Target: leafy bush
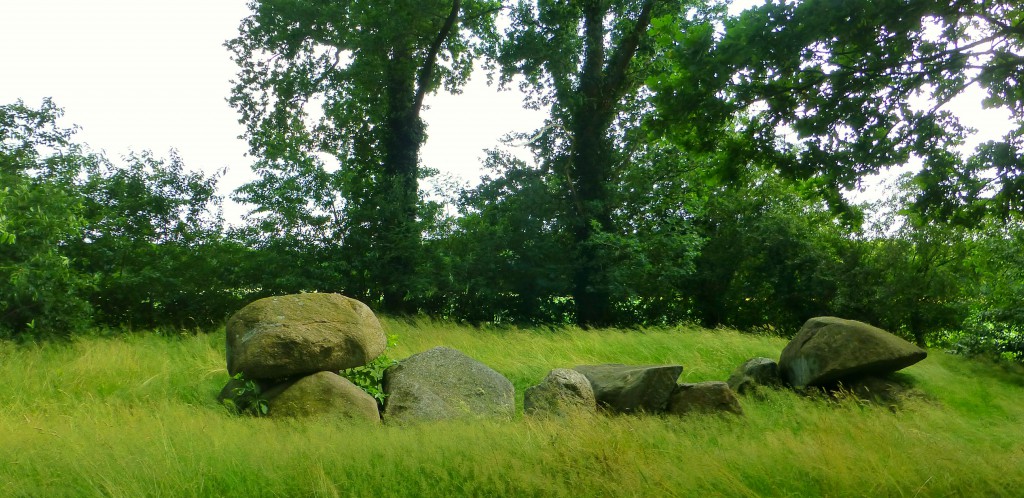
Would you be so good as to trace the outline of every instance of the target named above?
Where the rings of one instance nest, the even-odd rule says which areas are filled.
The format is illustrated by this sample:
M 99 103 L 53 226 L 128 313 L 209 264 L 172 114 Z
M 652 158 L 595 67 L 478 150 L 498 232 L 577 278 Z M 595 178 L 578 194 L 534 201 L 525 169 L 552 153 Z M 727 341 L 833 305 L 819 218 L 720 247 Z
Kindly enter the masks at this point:
M 345 377 L 358 387 L 370 395 L 377 401 L 378 405 L 383 406 L 386 396 L 382 385 L 384 373 L 388 368 L 398 363 L 386 354 L 397 345 L 397 336 L 391 335 L 388 338 L 388 346 L 384 353 L 366 365 L 343 370 L 339 372 L 341 376 Z
M 81 237 L 84 225 L 81 197 L 75 187 L 75 181 L 83 168 L 94 159 L 69 142 L 72 130 L 59 128 L 56 123 L 62 112 L 47 99 L 39 110 L 28 108 L 21 101 L 0 107 L 0 182 L 4 187 L 0 197 L 0 241 L 5 246 L 0 253 L 0 334 L 17 337 L 68 336 L 91 325 L 91 308 L 84 298 L 85 291 L 91 284 L 91 277 L 76 270 L 63 250 L 69 242 Z

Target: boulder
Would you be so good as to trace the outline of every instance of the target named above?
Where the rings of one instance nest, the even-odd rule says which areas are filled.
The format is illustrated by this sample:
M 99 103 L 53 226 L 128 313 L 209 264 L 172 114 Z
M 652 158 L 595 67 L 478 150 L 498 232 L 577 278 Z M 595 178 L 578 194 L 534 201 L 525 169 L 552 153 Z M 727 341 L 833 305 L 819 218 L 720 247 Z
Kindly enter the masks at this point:
M 684 369 L 680 365 L 643 365 L 603 364 L 578 366 L 574 368 L 588 379 L 593 389 L 597 403 L 613 412 L 624 413 L 646 412 L 655 413 L 664 411 L 678 379 Z
M 227 322 L 227 365 L 230 376 L 240 372 L 250 379 L 267 378 L 283 378 L 308 375 L 320 371 L 336 371 L 365 365 L 381 354 L 386 347 L 387 339 L 380 323 L 369 308 L 361 302 L 336 294 L 308 293 L 265 298 L 255 301 L 235 313 Z
M 748 360 L 741 365 L 732 373 L 727 382 L 730 389 L 734 392 L 740 394 L 744 394 L 755 391 L 758 386 L 776 386 L 781 384 L 781 381 L 777 362 L 769 358 L 757 357 Z
M 374 423 L 380 423 L 380 416 L 376 400 L 347 379 L 335 373 L 326 371 L 316 373 L 285 384 L 282 389 L 273 389 L 265 394 L 269 407 L 269 417 L 318 417 L 341 418 Z
M 568 369 L 553 369 L 540 384 L 529 388 L 524 392 L 524 412 L 528 414 L 541 414 L 564 415 L 576 411 L 592 412 L 596 411 L 596 399 L 590 383 L 584 375 L 577 371 Z
M 743 415 L 743 410 L 736 396 L 727 383 L 718 381 L 707 381 L 709 382 L 679 384 L 673 393 L 668 404 L 667 412 L 671 414 L 682 415 L 693 413 L 729 413 L 737 415 Z
M 409 357 L 388 368 L 384 373 L 383 388 L 386 396 L 383 419 L 400 423 L 476 417 L 511 419 L 515 413 L 514 387 L 510 381 L 498 372 L 454 349 L 443 347 L 438 347 Z
M 809 319 L 782 352 L 779 367 L 783 380 L 797 388 L 809 386 L 830 386 L 842 381 L 848 382 L 869 376 L 883 376 L 914 364 L 924 359 L 927 354 L 924 350 L 881 329 L 861 322 L 832 317 L 820 317 Z

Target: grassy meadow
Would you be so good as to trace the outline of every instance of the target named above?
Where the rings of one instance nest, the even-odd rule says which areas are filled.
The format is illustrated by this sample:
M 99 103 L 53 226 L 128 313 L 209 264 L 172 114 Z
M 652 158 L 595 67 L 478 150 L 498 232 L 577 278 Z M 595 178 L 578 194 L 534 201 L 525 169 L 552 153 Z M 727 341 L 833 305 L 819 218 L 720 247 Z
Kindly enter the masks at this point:
M 150 334 L 75 339 L 71 342 L 22 345 L 0 342 L 0 496 L 282 496 L 645 496 L 1019 496 L 1024 486 L 1024 373 L 1021 369 L 967 360 L 937 351 L 904 372 L 930 399 L 911 400 L 901 409 L 806 398 L 783 390 L 741 399 L 746 417 L 589 416 L 568 420 L 541 420 L 519 416 L 513 421 L 463 421 L 404 426 L 369 427 L 334 421 L 257 419 L 231 415 L 214 400 L 225 381 L 223 333 L 169 337 Z M 777 357 L 786 340 L 727 331 L 684 328 L 620 331 L 477 329 L 435 322 L 384 320 L 385 328 L 399 339 L 390 356 L 402 358 L 438 345 L 452 346 L 502 372 L 514 383 L 521 413 L 522 390 L 540 381 L 550 369 L 588 363 L 677 363 L 684 366 L 683 381 L 724 380 L 737 365 L 753 356 Z

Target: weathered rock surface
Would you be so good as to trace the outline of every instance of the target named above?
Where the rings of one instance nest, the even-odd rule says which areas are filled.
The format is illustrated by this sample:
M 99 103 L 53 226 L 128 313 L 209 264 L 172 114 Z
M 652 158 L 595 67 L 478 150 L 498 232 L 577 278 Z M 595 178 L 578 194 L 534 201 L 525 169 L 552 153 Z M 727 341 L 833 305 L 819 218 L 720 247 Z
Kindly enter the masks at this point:
M 757 357 L 748 360 L 738 367 L 731 375 L 727 382 L 729 388 L 734 392 L 740 394 L 745 394 L 754 391 L 759 386 L 776 386 L 781 384 L 781 380 L 777 362 L 769 358 Z
M 924 359 L 928 353 L 916 346 L 881 329 L 861 322 L 832 317 L 819 317 L 808 320 L 789 344 L 782 351 L 779 367 L 783 380 L 797 388 L 809 386 L 827 386 L 842 381 L 851 381 L 870 376 L 883 376 L 914 364 Z
M 682 415 L 693 413 L 731 413 L 737 415 L 743 415 L 743 410 L 736 396 L 726 382 L 714 381 L 679 384 L 673 393 L 668 404 L 667 412 L 671 414 Z
M 515 412 L 514 388 L 511 382 L 498 372 L 454 349 L 443 347 L 437 347 L 402 360 L 385 371 L 383 385 L 386 398 L 384 412 L 385 421 L 398 423 L 476 417 L 511 419 Z
M 683 367 L 678 365 L 642 365 L 604 364 L 578 366 L 574 368 L 588 379 L 593 389 L 597 402 L 602 406 L 612 411 L 622 413 L 648 412 L 655 413 L 664 411 L 675 388 L 677 380 L 683 371 Z
M 380 423 L 380 416 L 376 400 L 350 381 L 332 372 L 319 372 L 286 384 L 282 391 L 264 393 L 269 405 L 269 417 L 319 417 L 342 418 L 375 423 Z
M 540 414 L 563 415 L 569 414 L 574 411 L 595 412 L 597 407 L 594 392 L 588 379 L 580 372 L 568 369 L 553 369 L 540 384 L 529 388 L 524 392 L 524 412 L 528 414 Z
M 246 378 L 283 378 L 306 375 L 321 371 L 335 371 L 365 365 L 381 354 L 386 347 L 387 339 L 380 323 L 369 308 L 361 302 L 336 294 L 308 293 L 260 299 L 246 306 L 233 315 L 227 323 L 227 363 L 229 374 L 243 373 Z

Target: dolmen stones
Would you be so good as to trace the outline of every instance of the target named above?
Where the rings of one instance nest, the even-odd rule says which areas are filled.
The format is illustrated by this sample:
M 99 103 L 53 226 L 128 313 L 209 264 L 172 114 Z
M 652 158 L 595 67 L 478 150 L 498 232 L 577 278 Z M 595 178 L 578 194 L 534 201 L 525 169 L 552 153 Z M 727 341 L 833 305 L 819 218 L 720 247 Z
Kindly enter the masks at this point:
M 830 387 L 840 383 L 849 383 L 868 377 L 884 376 L 919 362 L 927 356 L 926 351 L 882 329 L 857 321 L 831 317 L 819 317 L 808 320 L 783 350 L 779 362 L 779 370 L 783 381 L 798 389 L 810 386 Z
M 641 365 L 603 364 L 578 366 L 573 369 L 583 374 L 591 384 L 597 401 L 603 407 L 615 413 L 631 413 L 640 412 L 655 413 L 664 411 L 675 388 L 677 380 L 683 371 L 683 367 L 678 365 Z
M 228 373 L 233 376 L 217 398 L 223 403 L 232 405 L 239 411 L 257 409 L 271 417 L 308 416 L 336 417 L 380 423 L 380 415 L 374 398 L 336 372 L 340 370 L 367 365 L 386 349 L 387 338 L 379 321 L 365 304 L 338 294 L 307 293 L 264 298 L 245 306 L 229 319 L 226 328 L 226 356 Z
M 511 419 L 515 413 L 514 387 L 508 379 L 496 371 L 452 348 L 437 347 L 427 351 L 411 356 L 389 368 L 384 372 L 383 387 L 386 397 L 383 417 L 386 421 L 401 423 L 468 418 L 488 418 Z
M 260 299 L 241 309 L 229 319 L 226 329 L 226 356 L 228 373 L 233 376 L 217 399 L 238 409 L 278 417 L 330 417 L 377 423 L 383 421 L 397 423 L 480 418 L 512 419 L 515 414 L 515 393 L 512 383 L 498 372 L 456 350 L 441 346 L 409 357 L 389 367 L 383 374 L 383 412 L 376 399 L 339 374 L 342 370 L 367 365 L 384 352 L 388 340 L 379 321 L 364 303 L 336 294 L 309 293 Z M 524 391 L 524 412 L 528 415 L 568 416 L 575 413 L 652 414 L 685 415 L 695 413 L 744 415 L 736 393 L 758 392 L 760 386 L 788 386 L 800 390 L 810 387 L 834 388 L 839 385 L 856 394 L 891 401 L 903 396 L 903 386 L 887 377 L 894 372 L 923 360 L 928 353 L 899 337 L 865 323 L 833 317 L 810 318 L 783 350 L 779 361 L 757 357 L 745 362 L 724 382 L 678 383 L 684 367 L 677 365 L 642 365 L 602 364 L 552 370 L 539 384 Z
M 677 386 L 669 400 L 666 412 L 671 414 L 682 415 L 693 413 L 729 413 L 737 415 L 743 415 L 743 410 L 736 396 L 727 383 L 719 381 L 707 381 L 699 383 L 682 383 Z
M 756 391 L 760 386 L 777 387 L 781 385 L 781 378 L 779 374 L 778 363 L 773 359 L 762 357 L 757 357 L 746 361 L 732 373 L 727 381 L 727 385 L 737 394 L 747 394 Z
M 591 413 L 596 412 L 597 403 L 594 391 L 589 380 L 581 373 L 575 370 L 559 368 L 551 371 L 541 383 L 524 391 L 524 414 L 540 414 L 569 415 L 575 411 L 579 411 Z
M 239 373 L 250 379 L 277 379 L 310 374 L 322 371 L 334 371 L 366 365 L 382 353 L 387 346 L 387 338 L 379 321 L 365 304 L 338 294 L 318 293 L 308 293 L 264 298 L 249 304 L 234 314 L 226 324 L 228 373 L 233 376 Z
M 515 414 L 514 387 L 506 377 L 454 349 L 440 347 L 414 355 L 388 368 L 384 373 L 383 388 L 386 398 L 382 414 L 376 399 L 339 374 L 341 370 L 367 365 L 384 352 L 388 340 L 379 321 L 365 304 L 338 294 L 307 293 L 260 299 L 241 309 L 229 319 L 226 329 L 226 355 L 228 372 L 232 377 L 217 398 L 239 411 L 253 412 L 273 417 L 332 417 L 373 422 L 392 421 L 399 423 L 473 417 L 493 417 L 509 419 Z
M 684 415 L 692 413 L 728 413 L 742 415 L 742 409 L 738 400 L 725 382 L 707 382 L 695 384 L 677 383 L 684 367 L 677 365 L 641 365 L 601 364 L 577 366 L 571 370 L 563 369 L 553 369 L 541 383 L 524 391 L 524 412 L 529 415 L 553 415 L 562 416 L 581 411 L 592 412 L 599 408 L 608 413 L 621 414 L 667 414 Z
M 816 317 L 808 320 L 783 350 L 778 362 L 768 358 L 754 358 L 747 361 L 735 370 L 728 380 L 728 385 L 739 394 L 757 393 L 762 386 L 771 387 L 788 386 L 799 391 L 806 391 L 811 388 L 834 394 L 846 392 L 866 401 L 878 402 L 893 407 L 902 399 L 920 396 L 918 392 L 891 375 L 926 358 L 926 351 L 884 330 L 862 322 L 834 317 Z

